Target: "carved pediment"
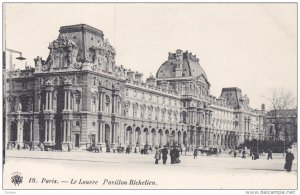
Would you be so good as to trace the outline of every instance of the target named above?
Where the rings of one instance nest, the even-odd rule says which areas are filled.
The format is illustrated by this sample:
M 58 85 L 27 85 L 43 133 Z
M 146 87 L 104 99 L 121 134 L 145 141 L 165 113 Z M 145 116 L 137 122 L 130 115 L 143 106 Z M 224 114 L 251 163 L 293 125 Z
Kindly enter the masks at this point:
M 89 48 L 90 56 L 90 61 L 98 67 L 98 69 L 100 69 L 111 73 L 112 72 L 115 70 L 115 57 L 116 53 L 115 50 L 110 44 L 107 39 L 101 43 L 100 47 L 91 46 L 93 47 Z
M 75 42 L 72 41 L 62 34 L 60 34 L 58 38 L 52 42 L 50 43 L 48 48 L 50 51 L 50 53 L 45 64 L 49 67 L 55 68 L 62 67 L 71 66 L 69 65 L 77 63 L 76 59 L 78 54 L 78 47 Z

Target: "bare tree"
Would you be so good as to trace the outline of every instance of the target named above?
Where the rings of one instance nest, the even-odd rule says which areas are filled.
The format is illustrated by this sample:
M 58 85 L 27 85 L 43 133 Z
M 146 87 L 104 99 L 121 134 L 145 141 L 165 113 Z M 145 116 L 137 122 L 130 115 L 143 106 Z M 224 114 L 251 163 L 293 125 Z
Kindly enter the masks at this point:
M 270 97 L 267 98 L 269 104 L 269 108 L 270 110 L 267 115 L 267 120 L 274 126 L 275 136 L 275 140 L 278 140 L 280 136 L 280 132 L 284 131 L 285 141 L 287 137 L 293 138 L 294 134 L 292 131 L 291 127 L 296 125 L 297 127 L 297 102 L 295 96 L 289 91 L 282 89 L 272 89 Z

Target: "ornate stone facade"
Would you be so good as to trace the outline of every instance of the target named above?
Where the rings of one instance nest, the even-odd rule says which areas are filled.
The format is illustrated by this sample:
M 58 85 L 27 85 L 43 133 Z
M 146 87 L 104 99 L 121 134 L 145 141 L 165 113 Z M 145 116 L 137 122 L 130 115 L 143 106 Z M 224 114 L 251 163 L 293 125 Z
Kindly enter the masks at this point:
M 6 94 L 8 102 L 11 106 L 8 112 L 7 123 L 9 124 L 7 130 L 8 134 L 7 141 L 11 143 L 24 143 L 32 141 L 36 145 L 40 143 L 59 146 L 64 150 L 89 147 L 91 145 L 99 145 L 113 147 L 136 147 L 178 144 L 188 146 L 218 147 L 231 148 L 247 139 L 256 138 L 264 139 L 263 117 L 264 113 L 249 108 L 249 99 L 241 94 L 241 90 L 237 88 L 224 88 L 219 99 L 210 95 L 210 85 L 206 74 L 200 65 L 197 57 L 188 51 L 184 52 L 179 49 L 174 53 L 169 53 L 168 60 L 161 65 L 155 77 L 151 76 L 144 82 L 141 73 L 116 65 L 115 60 L 115 50 L 104 37 L 102 31 L 84 24 L 61 27 L 59 37 L 49 44 L 49 55 L 46 61 L 39 57 L 35 58 L 35 69 L 30 69 L 11 72 L 13 78 L 6 83 L 13 83 Z M 21 105 L 18 110 L 15 105 Z

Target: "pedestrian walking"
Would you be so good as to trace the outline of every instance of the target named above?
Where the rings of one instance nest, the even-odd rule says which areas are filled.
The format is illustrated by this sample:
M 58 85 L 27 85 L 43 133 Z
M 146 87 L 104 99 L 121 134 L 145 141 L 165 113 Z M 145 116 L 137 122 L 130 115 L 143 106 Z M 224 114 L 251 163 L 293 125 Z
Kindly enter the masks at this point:
M 234 150 L 234 158 L 236 158 L 237 154 L 237 150 Z
M 126 154 L 129 154 L 130 152 L 130 147 L 128 145 L 126 149 Z
M 194 159 L 198 158 L 197 157 L 197 154 L 198 152 L 196 147 L 193 154 L 194 155 Z
M 29 145 L 30 150 L 31 152 L 33 148 L 33 144 L 32 141 L 28 143 L 30 144 Z
M 165 147 L 163 148 L 161 154 L 162 152 L 162 156 L 163 164 L 166 164 L 167 159 L 168 157 L 167 158 L 168 154 L 168 151 L 167 146 L 163 146 Z
M 177 147 L 178 146 L 173 146 L 173 148 L 170 152 L 171 164 L 180 163 L 179 157 L 180 155 L 179 156 L 179 151 Z
M 175 162 L 175 147 L 173 146 L 170 152 L 171 164 L 174 164 Z
M 174 152 L 175 156 L 175 163 L 180 163 L 181 162 L 179 158 L 180 156 L 180 152 L 177 146 L 175 146 L 175 154 Z
M 242 158 L 246 158 L 246 151 L 244 149 L 242 153 Z
M 268 152 L 268 156 L 267 160 L 272 159 L 272 152 L 271 148 Z
M 284 170 L 285 169 L 289 172 L 290 172 L 292 167 L 292 163 L 294 159 L 294 156 L 290 149 L 288 149 L 286 156 L 286 160 L 285 158 L 286 162 L 284 166 Z
M 156 151 L 155 154 L 155 158 L 154 156 L 155 160 L 155 164 L 158 164 L 158 162 L 161 158 L 161 152 L 159 148 L 155 147 Z
M 42 143 L 40 143 L 40 147 L 41 151 L 44 151 L 44 144 Z

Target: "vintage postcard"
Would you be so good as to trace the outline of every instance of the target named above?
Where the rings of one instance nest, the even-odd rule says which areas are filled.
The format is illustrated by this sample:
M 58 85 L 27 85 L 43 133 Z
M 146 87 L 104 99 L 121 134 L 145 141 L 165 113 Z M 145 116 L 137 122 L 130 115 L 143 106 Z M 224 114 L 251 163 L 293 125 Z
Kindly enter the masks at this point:
M 274 190 L 287 194 L 294 194 L 298 187 L 297 112 L 297 3 L 7 3 L 3 5 L 3 67 L 2 71 L 3 125 L 3 143 L 2 190 L 68 189 L 97 189 L 148 189 L 253 190 L 262 195 Z

